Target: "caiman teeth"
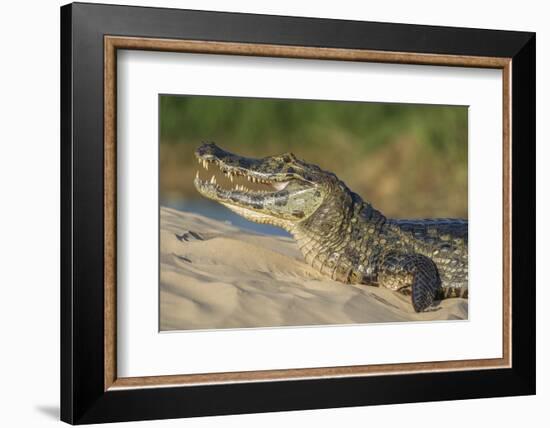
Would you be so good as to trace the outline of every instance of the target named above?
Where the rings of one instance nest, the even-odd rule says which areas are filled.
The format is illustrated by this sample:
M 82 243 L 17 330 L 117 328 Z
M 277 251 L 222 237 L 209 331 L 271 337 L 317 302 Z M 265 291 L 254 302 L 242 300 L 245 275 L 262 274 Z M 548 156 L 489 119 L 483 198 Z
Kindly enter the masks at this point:
M 226 165 L 215 159 L 206 159 L 197 157 L 197 161 L 201 167 L 207 170 L 209 169 L 209 164 L 213 163 L 219 167 L 220 171 L 234 185 L 236 178 L 245 178 L 250 182 L 257 184 L 262 184 L 270 186 L 277 191 L 284 189 L 289 183 L 289 181 L 277 181 L 277 179 L 270 179 L 253 175 L 255 172 L 250 174 L 230 166 Z M 242 185 L 237 184 L 236 186 L 230 189 L 234 191 L 239 191 L 249 193 L 269 194 L 272 191 L 261 189 L 257 189 L 251 190 Z M 215 174 L 211 176 L 210 180 L 206 179 L 205 181 L 201 181 L 199 170 L 197 170 L 195 178 L 197 180 L 205 185 L 209 184 L 221 189 L 220 185 L 218 185 Z

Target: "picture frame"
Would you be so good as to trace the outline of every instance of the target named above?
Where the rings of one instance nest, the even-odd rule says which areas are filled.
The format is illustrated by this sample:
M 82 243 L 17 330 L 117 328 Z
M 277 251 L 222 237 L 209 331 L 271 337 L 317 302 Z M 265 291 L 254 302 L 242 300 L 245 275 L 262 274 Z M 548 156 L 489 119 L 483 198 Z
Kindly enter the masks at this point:
M 518 32 L 197 11 L 74 3 L 61 7 L 61 420 L 76 424 L 370 405 L 535 394 L 535 33 Z M 206 373 L 166 376 L 122 377 L 117 376 L 117 150 L 117 51 L 129 50 L 359 62 L 502 69 L 502 127 L 503 159 L 486 159 L 487 164 L 502 165 L 503 202 L 502 235 L 503 239 L 502 358 L 421 362 Z

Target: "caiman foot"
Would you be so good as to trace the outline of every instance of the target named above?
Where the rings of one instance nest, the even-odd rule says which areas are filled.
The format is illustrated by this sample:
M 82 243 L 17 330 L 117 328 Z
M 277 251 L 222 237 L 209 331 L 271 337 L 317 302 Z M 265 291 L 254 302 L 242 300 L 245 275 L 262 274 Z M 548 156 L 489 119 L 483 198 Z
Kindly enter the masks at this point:
M 378 276 L 378 282 L 382 286 L 411 296 L 411 302 L 413 307 L 416 312 L 422 312 L 432 305 L 441 291 L 441 281 L 435 263 L 429 258 L 419 254 L 406 254 L 394 252 L 385 255 Z

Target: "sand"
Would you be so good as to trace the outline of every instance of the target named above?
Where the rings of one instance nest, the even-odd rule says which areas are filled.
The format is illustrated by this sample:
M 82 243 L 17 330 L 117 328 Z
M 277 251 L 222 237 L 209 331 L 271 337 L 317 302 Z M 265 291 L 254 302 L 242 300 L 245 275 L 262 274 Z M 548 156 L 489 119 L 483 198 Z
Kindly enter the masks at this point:
M 295 326 L 467 319 L 468 304 L 466 299 L 446 299 L 431 311 L 418 314 L 413 310 L 408 297 L 388 290 L 369 286 L 341 284 L 324 277 L 304 262 L 297 246 L 291 238 L 261 235 L 200 215 L 162 207 L 160 219 L 160 327 L 163 331 L 176 330 Z

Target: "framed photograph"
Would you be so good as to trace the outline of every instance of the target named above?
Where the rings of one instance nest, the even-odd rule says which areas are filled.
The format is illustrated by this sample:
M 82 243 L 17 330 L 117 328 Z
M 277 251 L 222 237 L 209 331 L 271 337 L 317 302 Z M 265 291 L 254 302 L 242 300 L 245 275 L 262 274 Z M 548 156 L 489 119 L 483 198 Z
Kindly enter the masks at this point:
M 62 194 L 61 373 L 61 419 L 75 424 L 535 394 L 535 37 L 534 33 L 75 3 L 61 8 L 61 190 Z

